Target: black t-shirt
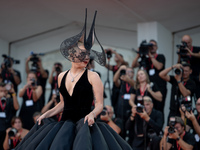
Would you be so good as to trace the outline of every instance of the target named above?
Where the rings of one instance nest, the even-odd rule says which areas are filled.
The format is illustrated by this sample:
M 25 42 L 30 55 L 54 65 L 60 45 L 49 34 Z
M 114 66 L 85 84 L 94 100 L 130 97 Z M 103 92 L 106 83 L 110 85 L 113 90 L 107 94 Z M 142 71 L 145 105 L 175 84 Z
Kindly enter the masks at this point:
M 194 56 L 190 57 L 189 62 L 191 65 L 192 72 L 191 76 L 192 76 L 194 80 L 194 77 L 196 81 L 196 79 L 199 75 L 200 71 L 200 58 L 194 57 L 192 57 Z M 196 47 L 194 46 L 192 51 L 194 52 L 192 53 L 199 53 L 200 51 L 200 47 Z
M 146 64 L 147 64 L 146 70 L 149 76 L 150 81 L 156 83 L 159 88 L 160 89 L 164 89 L 165 91 L 166 87 L 166 81 L 164 81 L 164 80 L 160 78 L 159 73 L 163 70 L 165 69 L 165 56 L 161 54 L 158 54 L 156 58 L 155 59 L 159 62 L 163 64 L 163 65 L 162 69 L 159 70 L 154 67 L 156 66 L 153 66 L 152 61 L 149 59 L 146 60 Z
M 197 137 L 194 139 L 198 139 L 198 137 L 199 137 L 199 141 L 197 141 L 197 147 L 199 147 L 200 149 L 200 136 L 197 135 L 197 134 L 192 123 L 188 118 L 187 121 L 187 125 L 190 126 L 193 132 L 193 135 Z M 199 125 L 200 125 L 200 118 L 198 114 L 195 115 L 195 116 Z
M 40 104 L 39 105 L 40 109 L 42 109 L 43 105 L 44 107 L 45 99 L 45 94 L 46 88 L 45 90 L 46 86 L 46 82 L 48 78 L 47 76 L 47 78 L 43 78 L 40 72 L 37 72 L 36 75 L 37 75 L 37 79 L 38 83 L 37 84 L 42 86 L 43 93 L 42 94 L 40 98 L 42 99 L 36 103 Z M 46 73 L 49 74 L 48 70 L 45 70 Z
M 16 109 L 15 111 L 13 104 L 13 99 L 11 98 L 7 98 L 6 103 L 6 105 L 4 111 L 3 110 L 1 106 L 0 109 L 0 113 L 4 113 L 5 111 L 6 118 L 2 117 L 2 115 L 0 115 L 1 116 L 0 119 L 0 131 L 4 131 L 9 127 L 11 126 L 11 122 L 13 115 L 14 117 L 16 113 Z
M 154 105 L 154 109 L 159 110 L 158 106 L 160 105 L 158 105 L 159 101 L 158 101 L 154 98 L 153 97 L 146 89 L 143 96 L 147 96 L 151 97 L 152 100 Z M 137 97 L 142 95 L 141 91 L 140 90 L 140 89 L 135 90 L 133 87 L 131 93 L 136 95 L 135 100 L 134 104 L 135 102 L 136 106 L 138 102 L 137 100 Z M 159 91 L 159 89 L 156 83 L 154 83 L 151 88 L 153 89 L 151 90 L 155 92 Z
M 151 117 L 150 118 L 149 122 L 147 122 L 142 119 L 141 119 L 139 115 L 136 116 L 134 121 L 132 121 L 129 119 L 126 124 L 126 130 L 129 130 L 130 138 L 133 140 L 128 142 L 131 143 L 132 147 L 141 147 L 141 145 L 144 145 L 144 137 L 138 137 L 137 134 L 144 134 L 144 130 L 146 132 L 145 134 L 147 138 L 147 144 L 149 141 L 149 137 L 147 135 L 149 130 L 152 129 L 159 135 L 159 134 L 162 130 L 163 123 L 164 121 L 163 116 L 161 112 L 154 109 L 152 109 L 152 111 L 149 117 Z
M 3 82 L 7 84 L 9 81 L 13 84 L 15 92 L 18 93 L 17 85 L 14 80 L 13 74 L 9 73 L 6 73 L 8 72 L 4 69 L 3 69 L 1 74 L 3 79 Z M 14 70 L 16 77 L 17 75 L 20 79 L 21 81 L 21 76 L 19 71 L 15 70 Z
M 132 89 L 131 85 L 123 81 L 121 81 L 120 89 L 119 94 L 118 100 L 117 103 L 117 109 L 116 111 L 117 117 L 122 118 L 125 122 L 126 120 L 128 115 L 128 111 L 132 110 L 131 109 L 131 107 L 129 103 L 130 96 Z
M 189 132 L 185 132 L 185 135 L 183 137 L 183 141 L 190 145 L 192 145 L 194 148 L 195 144 L 195 140 L 194 136 L 190 133 Z M 173 139 L 169 139 L 169 137 L 167 142 L 171 143 L 172 145 L 172 146 L 170 150 L 178 150 L 177 145 L 177 144 L 176 140 Z M 182 150 L 182 149 L 183 148 L 179 149 Z
M 175 78 L 173 77 L 175 76 L 170 76 L 170 81 L 168 82 L 172 84 L 171 93 L 170 108 L 171 111 L 176 112 L 179 114 L 179 106 L 180 106 L 179 102 L 178 97 L 180 98 L 182 95 L 178 87 L 178 84 Z M 187 89 L 191 92 L 191 96 L 192 96 L 195 90 L 196 85 L 195 84 L 193 80 L 189 79 L 188 80 L 188 81 L 183 83 L 186 89 Z

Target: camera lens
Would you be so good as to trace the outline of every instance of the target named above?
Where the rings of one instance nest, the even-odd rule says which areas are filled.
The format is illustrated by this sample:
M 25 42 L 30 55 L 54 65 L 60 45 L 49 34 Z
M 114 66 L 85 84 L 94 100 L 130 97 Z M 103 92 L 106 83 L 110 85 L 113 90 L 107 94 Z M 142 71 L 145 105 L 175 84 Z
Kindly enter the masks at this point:
M 125 75 L 126 74 L 126 70 L 122 69 L 120 72 L 120 76 Z
M 14 137 L 18 131 L 16 130 L 18 129 L 12 128 L 8 133 L 9 138 L 10 137 Z
M 174 73 L 175 71 L 175 74 L 180 75 L 182 71 L 180 70 L 182 69 L 177 69 L 179 68 L 175 69 Z

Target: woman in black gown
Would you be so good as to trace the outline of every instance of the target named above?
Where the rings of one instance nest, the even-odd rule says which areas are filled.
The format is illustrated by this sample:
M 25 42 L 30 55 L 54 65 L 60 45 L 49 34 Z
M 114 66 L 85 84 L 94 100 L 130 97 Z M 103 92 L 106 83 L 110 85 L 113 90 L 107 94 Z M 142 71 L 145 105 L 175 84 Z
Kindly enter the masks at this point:
M 103 108 L 103 85 L 97 73 L 89 71 L 84 67 L 86 67 L 90 57 L 88 57 L 92 55 L 98 63 L 105 66 L 105 54 L 102 47 L 102 53 L 96 51 L 90 50 L 93 44 L 94 36 L 94 20 L 87 40 L 85 37 L 86 23 L 81 33 L 71 38 L 65 40 L 61 45 L 61 52 L 64 56 L 66 58 L 72 62 L 72 65 L 70 70 L 60 73 L 58 77 L 58 85 L 60 93 L 60 102 L 53 108 L 42 115 L 38 118 L 38 122 L 24 139 L 18 146 L 15 150 L 22 149 L 26 149 L 30 150 L 33 149 L 44 150 L 48 149 L 57 150 L 63 150 L 61 149 L 69 150 L 73 149 L 78 150 L 88 150 L 92 149 L 99 150 L 110 150 L 108 149 L 117 150 L 127 150 L 132 149 L 120 136 L 105 123 L 95 123 L 95 119 L 97 115 L 101 113 Z M 57 114 L 61 112 L 63 110 L 62 121 L 58 122 L 53 121 L 46 119 Z M 95 107 L 91 112 L 91 106 L 94 99 L 95 101 Z

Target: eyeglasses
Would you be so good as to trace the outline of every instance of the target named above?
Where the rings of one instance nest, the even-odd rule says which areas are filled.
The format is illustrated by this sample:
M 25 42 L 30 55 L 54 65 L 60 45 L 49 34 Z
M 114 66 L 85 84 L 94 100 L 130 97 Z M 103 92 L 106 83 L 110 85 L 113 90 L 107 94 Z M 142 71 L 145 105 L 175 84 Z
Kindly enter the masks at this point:
M 200 103 L 196 103 L 197 106 L 200 106 Z

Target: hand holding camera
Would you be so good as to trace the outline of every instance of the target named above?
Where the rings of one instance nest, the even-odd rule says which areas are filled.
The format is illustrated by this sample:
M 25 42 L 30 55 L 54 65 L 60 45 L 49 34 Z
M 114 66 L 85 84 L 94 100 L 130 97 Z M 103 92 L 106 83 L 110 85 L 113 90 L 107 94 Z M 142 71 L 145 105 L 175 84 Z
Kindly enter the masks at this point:
M 147 113 L 143 107 L 143 111 L 141 112 L 137 112 L 138 115 L 144 120 L 148 122 L 150 119 L 149 115 Z
M 192 121 L 196 119 L 192 111 L 188 112 L 187 110 L 185 113 L 185 115 L 188 119 Z
M 130 119 L 133 120 L 137 113 L 136 109 L 136 105 L 134 105 L 131 110 L 132 113 L 131 114 Z
M 179 136 L 179 135 L 176 129 L 175 128 L 174 133 L 169 133 L 169 136 L 167 136 L 171 139 L 172 139 L 176 140 Z
M 107 56 L 107 59 L 110 59 L 112 56 L 113 50 L 111 49 L 105 49 L 105 52 Z
M 108 114 L 107 108 L 105 107 L 104 106 L 103 110 L 100 115 L 100 119 L 104 121 L 109 122 L 111 119 Z

